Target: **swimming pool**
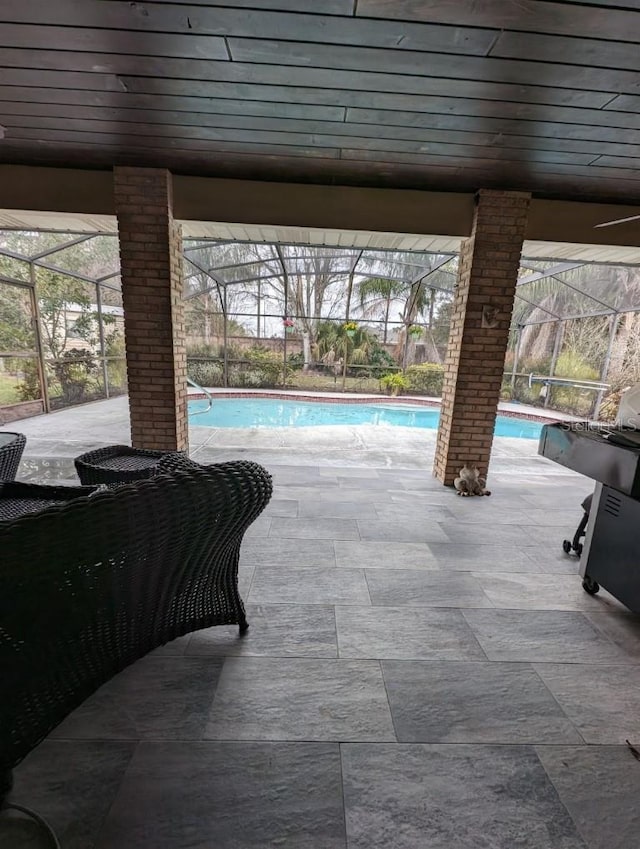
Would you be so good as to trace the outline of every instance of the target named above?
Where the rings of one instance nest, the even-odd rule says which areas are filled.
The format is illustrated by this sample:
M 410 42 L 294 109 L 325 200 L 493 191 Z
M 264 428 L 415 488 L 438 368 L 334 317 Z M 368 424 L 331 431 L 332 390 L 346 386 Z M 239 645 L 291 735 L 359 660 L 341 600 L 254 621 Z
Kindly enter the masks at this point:
M 219 428 L 259 428 L 302 427 L 328 425 L 362 425 L 395 426 L 434 429 L 438 427 L 439 409 L 417 406 L 393 404 L 339 403 L 315 402 L 266 398 L 214 398 L 212 408 L 205 413 L 207 402 L 203 400 L 193 400 L 189 402 L 189 411 L 192 425 Z M 542 423 L 498 415 L 494 435 L 534 439 L 539 438 Z

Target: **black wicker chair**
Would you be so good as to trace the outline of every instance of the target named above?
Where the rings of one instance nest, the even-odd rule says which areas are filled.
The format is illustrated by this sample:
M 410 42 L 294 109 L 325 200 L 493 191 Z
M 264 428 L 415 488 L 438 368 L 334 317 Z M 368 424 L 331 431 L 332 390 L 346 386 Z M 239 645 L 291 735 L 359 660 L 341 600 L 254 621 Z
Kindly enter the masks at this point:
M 103 484 L 109 485 L 148 479 L 153 477 L 160 473 L 159 463 L 162 459 L 180 452 L 169 452 L 134 448 L 124 445 L 113 445 L 87 452 L 75 458 L 74 464 L 82 485 Z
M 215 625 L 238 624 L 241 632 L 248 627 L 237 585 L 237 568 L 243 533 L 266 506 L 272 494 L 271 476 L 261 465 L 242 461 L 206 466 L 178 460 L 172 471 L 147 480 L 78 497 L 77 488 L 71 501 L 0 522 L 0 668 L 3 674 L 0 701 L 0 803 L 10 786 L 11 770 L 52 730 L 104 682 L 149 651 L 188 632 Z M 2 497 L 11 500 L 11 487 L 20 487 L 13 495 L 23 500 L 28 484 L 4 484 Z M 46 487 L 35 487 L 34 496 L 41 497 Z
M 6 432 L 0 432 L 0 481 L 11 481 L 15 479 L 19 465 L 26 443 L 26 438 L 23 434 Z
M 0 481 L 0 528 L 2 523 L 14 520 L 28 513 L 39 512 L 49 507 L 64 504 L 78 497 L 85 497 L 107 488 L 103 486 L 68 486 L 42 485 L 16 481 Z M 0 571 L 4 561 L 0 556 Z

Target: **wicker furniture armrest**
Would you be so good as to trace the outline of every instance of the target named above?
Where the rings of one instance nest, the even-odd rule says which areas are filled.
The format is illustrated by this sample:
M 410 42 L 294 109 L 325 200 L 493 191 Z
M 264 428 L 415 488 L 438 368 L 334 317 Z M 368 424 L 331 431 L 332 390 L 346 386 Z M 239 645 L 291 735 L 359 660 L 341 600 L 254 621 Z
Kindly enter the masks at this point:
M 180 468 L 154 478 L 76 498 L 9 521 L 0 521 L 0 668 L 2 672 L 2 696 L 0 700 L 0 788 L 9 786 L 8 773 L 63 719 L 112 676 L 153 649 L 188 632 L 215 625 L 238 624 L 242 632 L 247 626 L 243 603 L 238 592 L 237 573 L 240 546 L 245 529 L 265 507 L 272 494 L 270 473 L 255 463 L 231 462 L 205 467 L 183 462 Z
M 0 482 L 0 522 L 15 519 L 27 513 L 38 512 L 49 507 L 64 504 L 76 498 L 90 496 L 104 488 L 99 486 L 81 486 L 70 487 L 50 485 L 42 485 L 12 481 L 10 482 Z
M 159 451 L 133 448 L 125 445 L 113 445 L 85 453 L 75 458 L 74 464 L 82 485 L 93 484 L 114 484 L 127 483 L 151 478 L 158 474 L 158 464 L 161 459 L 175 452 Z
M 2 435 L 9 435 L 14 438 L 7 442 L 0 445 L 0 481 L 11 481 L 15 479 L 23 452 L 26 445 L 26 438 L 23 434 L 2 432 Z

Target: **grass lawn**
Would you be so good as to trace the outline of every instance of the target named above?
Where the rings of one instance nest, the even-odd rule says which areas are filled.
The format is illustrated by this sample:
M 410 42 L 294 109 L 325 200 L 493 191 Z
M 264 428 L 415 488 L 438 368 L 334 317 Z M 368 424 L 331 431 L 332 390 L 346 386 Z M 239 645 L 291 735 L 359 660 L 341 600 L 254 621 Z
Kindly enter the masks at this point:
M 17 389 L 18 382 L 19 384 L 20 379 L 0 372 L 0 405 L 7 404 L 17 403 L 21 400 Z

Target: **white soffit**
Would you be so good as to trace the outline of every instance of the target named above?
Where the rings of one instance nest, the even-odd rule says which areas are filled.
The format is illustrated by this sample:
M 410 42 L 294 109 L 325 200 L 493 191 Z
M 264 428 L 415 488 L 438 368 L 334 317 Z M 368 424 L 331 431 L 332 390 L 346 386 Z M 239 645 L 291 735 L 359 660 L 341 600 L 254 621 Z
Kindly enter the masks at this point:
M 365 249 L 370 250 L 386 250 L 455 253 L 459 250 L 460 238 L 440 236 L 366 231 L 346 231 L 288 226 L 269 226 L 191 221 L 183 221 L 183 235 L 187 238 L 234 240 L 246 242 L 293 244 Z
M 414 251 L 440 253 L 458 253 L 462 239 L 457 237 L 365 231 L 343 231 L 318 228 L 286 227 L 193 221 L 182 221 L 183 237 L 187 239 L 210 239 L 252 242 L 319 245 L 372 250 Z M 117 233 L 117 222 L 115 216 L 0 209 L 0 229 L 47 230 L 74 233 L 89 233 L 94 232 Z M 640 247 L 599 245 L 541 241 L 524 241 L 523 256 L 529 259 L 545 259 L 628 265 L 640 265 Z
M 571 261 L 581 261 L 594 263 L 628 265 L 640 265 L 640 247 L 628 246 L 597 245 L 539 241 L 530 241 L 526 240 L 523 246 L 522 256 L 529 259 L 555 259 Z
M 29 210 L 0 209 L 0 229 L 41 230 L 51 230 L 70 233 L 117 232 L 117 222 L 115 216 L 107 215 L 96 215 L 33 211 Z

